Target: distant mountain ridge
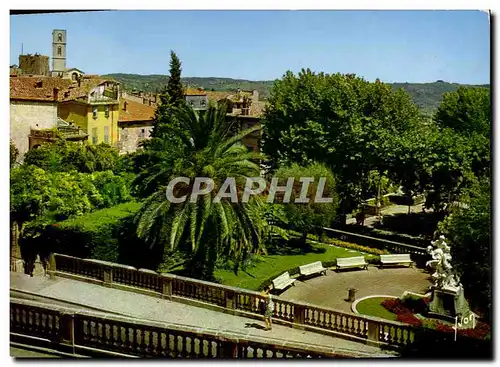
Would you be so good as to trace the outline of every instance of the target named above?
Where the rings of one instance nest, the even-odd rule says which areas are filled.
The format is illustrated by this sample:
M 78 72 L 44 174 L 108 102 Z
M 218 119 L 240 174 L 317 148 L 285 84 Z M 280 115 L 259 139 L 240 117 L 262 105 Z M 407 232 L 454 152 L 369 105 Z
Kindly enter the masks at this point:
M 475 87 L 485 87 L 490 88 L 490 84 L 476 85 L 470 85 L 454 83 L 450 83 L 439 80 L 432 83 L 387 83 L 395 89 L 404 88 L 423 112 L 431 113 L 437 109 L 444 93 L 456 91 L 460 86 Z M 275 81 L 254 81 L 243 79 L 237 79 L 218 77 L 186 77 L 181 80 L 187 86 L 196 88 L 200 87 L 206 90 L 225 91 L 234 91 L 238 89 L 245 90 L 257 90 L 263 100 L 267 97 Z M 114 73 L 103 76 L 115 79 L 121 83 L 125 90 L 133 90 L 149 92 L 159 92 L 167 82 L 169 76 L 156 74 L 152 75 L 144 75 L 120 73 Z

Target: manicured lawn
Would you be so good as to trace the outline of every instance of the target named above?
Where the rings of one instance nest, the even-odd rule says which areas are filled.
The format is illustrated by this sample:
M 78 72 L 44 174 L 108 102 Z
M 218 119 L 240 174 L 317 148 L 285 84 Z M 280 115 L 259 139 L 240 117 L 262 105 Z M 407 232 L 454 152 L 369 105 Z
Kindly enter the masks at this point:
M 356 310 L 361 314 L 378 317 L 393 321 L 397 321 L 397 315 L 389 311 L 380 304 L 387 298 L 383 297 L 376 297 L 374 298 L 369 298 L 364 300 L 360 302 L 356 305 Z
M 305 253 L 285 255 L 274 255 L 264 256 L 259 259 L 260 261 L 249 267 L 244 271 L 239 271 L 237 276 L 233 271 L 227 270 L 219 270 L 215 272 L 215 276 L 221 280 L 222 284 L 253 290 L 259 290 L 259 287 L 266 281 L 274 278 L 280 275 L 284 272 L 312 262 L 321 261 L 323 262 L 332 261 L 339 257 L 345 257 L 362 256 L 363 254 L 359 252 L 336 247 L 323 244 L 313 244 L 311 251 Z M 365 255 L 371 257 L 374 255 Z

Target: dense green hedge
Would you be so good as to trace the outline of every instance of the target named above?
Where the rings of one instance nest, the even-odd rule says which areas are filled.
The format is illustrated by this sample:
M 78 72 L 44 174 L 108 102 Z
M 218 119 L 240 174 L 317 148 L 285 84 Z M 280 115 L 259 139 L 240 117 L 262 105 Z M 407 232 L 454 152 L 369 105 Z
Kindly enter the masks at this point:
M 49 244 L 49 251 L 61 253 L 84 258 L 91 258 L 115 262 L 119 261 L 119 243 L 120 235 L 123 231 L 123 224 L 133 216 L 135 212 L 139 209 L 141 204 L 136 202 L 129 202 L 109 208 L 100 210 L 84 215 L 75 218 L 62 221 L 49 226 L 43 231 L 40 237 L 36 239 L 38 243 L 42 243 Z

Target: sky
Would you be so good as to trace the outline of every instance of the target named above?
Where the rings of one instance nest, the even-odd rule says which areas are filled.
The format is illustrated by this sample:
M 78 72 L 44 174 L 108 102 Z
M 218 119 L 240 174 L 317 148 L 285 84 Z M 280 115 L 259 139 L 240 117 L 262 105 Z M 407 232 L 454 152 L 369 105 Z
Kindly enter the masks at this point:
M 168 74 L 170 50 L 174 50 L 182 62 L 182 76 L 187 77 L 223 77 L 256 80 L 270 80 L 281 78 L 287 70 L 298 72 L 302 68 L 329 73 L 353 73 L 372 81 L 423 83 L 439 80 L 468 84 L 490 84 L 490 28 L 488 14 L 477 11 L 246 11 L 124 11 L 116 11 L 10 16 L 10 64 L 17 64 L 20 52 L 52 56 L 52 29 L 67 29 L 67 67 L 75 67 L 89 74 L 125 73 L 144 74 Z

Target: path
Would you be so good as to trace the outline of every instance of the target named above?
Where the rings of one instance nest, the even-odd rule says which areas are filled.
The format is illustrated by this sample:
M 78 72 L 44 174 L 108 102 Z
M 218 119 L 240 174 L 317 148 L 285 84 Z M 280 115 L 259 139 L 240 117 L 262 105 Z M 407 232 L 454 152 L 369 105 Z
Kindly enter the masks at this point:
M 263 337 L 329 347 L 334 347 L 339 351 L 362 357 L 388 356 L 394 354 L 375 347 L 352 341 L 303 330 L 295 329 L 281 325 L 274 325 L 272 331 L 265 331 L 259 328 L 263 323 L 253 319 L 232 315 L 153 297 L 59 277 L 52 279 L 41 277 L 31 277 L 18 273 L 11 273 L 11 292 L 16 289 L 31 292 L 39 296 L 56 298 L 62 302 L 67 302 L 108 312 L 117 313 L 127 316 L 148 320 L 199 327 L 221 331 L 236 332 L 242 335 Z M 54 303 L 47 299 L 47 303 Z
M 382 209 L 381 212 L 383 216 L 391 216 L 397 214 L 408 214 L 408 205 L 392 205 Z M 378 216 L 370 216 L 365 218 L 364 226 L 373 228 L 376 223 L 378 223 Z M 417 205 L 411 206 L 411 213 L 418 213 L 422 212 L 423 203 Z M 346 220 L 346 224 L 356 224 L 356 219 L 357 218 L 353 217 Z

